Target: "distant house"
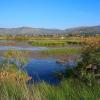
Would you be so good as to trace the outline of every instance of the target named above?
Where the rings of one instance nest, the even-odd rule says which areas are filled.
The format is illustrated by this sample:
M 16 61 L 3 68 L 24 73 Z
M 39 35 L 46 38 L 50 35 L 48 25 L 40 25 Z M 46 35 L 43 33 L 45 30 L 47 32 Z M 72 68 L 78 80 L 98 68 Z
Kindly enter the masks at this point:
M 61 39 L 64 39 L 64 36 L 61 36 Z

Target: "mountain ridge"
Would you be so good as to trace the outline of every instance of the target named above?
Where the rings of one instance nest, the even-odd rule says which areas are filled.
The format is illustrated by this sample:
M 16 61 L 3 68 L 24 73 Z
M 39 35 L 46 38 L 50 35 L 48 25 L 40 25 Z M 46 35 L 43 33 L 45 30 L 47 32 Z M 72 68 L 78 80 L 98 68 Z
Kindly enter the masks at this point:
M 75 34 L 88 33 L 92 34 L 92 33 L 96 34 L 100 34 L 100 25 L 96 26 L 87 26 L 79 27 L 64 29 L 65 30 L 57 29 L 53 29 L 39 28 L 25 27 L 10 28 L 0 28 L 0 35 L 19 35 L 30 34 L 34 34 L 32 35 L 37 34 L 44 34 L 42 35 L 47 34 Z

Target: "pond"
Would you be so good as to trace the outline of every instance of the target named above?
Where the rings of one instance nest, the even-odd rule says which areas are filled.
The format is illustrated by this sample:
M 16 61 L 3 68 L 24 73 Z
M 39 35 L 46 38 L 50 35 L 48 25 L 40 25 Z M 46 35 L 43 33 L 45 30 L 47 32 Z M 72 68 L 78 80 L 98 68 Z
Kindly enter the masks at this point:
M 37 58 L 31 57 L 33 58 L 29 58 L 28 57 L 29 61 L 23 68 L 22 71 L 23 71 L 27 72 L 30 77 L 32 77 L 32 80 L 28 82 L 32 83 L 35 82 L 35 83 L 43 81 L 48 83 L 51 84 L 56 84 L 60 82 L 60 79 L 54 76 L 55 71 L 56 72 L 60 72 L 64 73 L 66 67 L 74 67 L 76 66 L 76 62 L 72 61 L 67 62 L 63 64 L 59 63 L 57 63 L 57 59 L 51 58 L 53 57 L 49 58 L 51 57 L 45 58 Z M 27 42 L 19 41 L 21 42 L 15 41 L 8 41 L 9 43 L 11 42 L 15 42 L 17 44 L 13 46 L 8 45 L 10 46 L 8 46 L 0 45 L 0 49 L 2 53 L 3 49 L 5 51 L 10 49 L 19 50 L 35 51 L 44 50 L 51 49 L 48 47 L 34 47 L 27 44 Z M 7 41 L 2 41 L 0 43 L 6 43 Z
M 51 84 L 56 84 L 60 82 L 60 79 L 59 78 L 54 76 L 54 73 L 57 72 L 65 73 L 65 68 L 70 67 L 75 67 L 76 66 L 76 62 L 71 61 L 69 62 L 64 63 L 64 64 L 59 63 L 55 62 L 58 60 L 51 58 L 47 58 L 49 59 L 31 59 L 27 65 L 24 65 L 26 66 L 22 69 L 27 72 L 30 77 L 32 77 L 31 83 L 32 82 L 37 82 L 44 81 Z
M 70 67 L 71 68 L 76 67 L 77 63 L 73 61 L 71 61 L 63 63 L 59 63 L 58 64 L 57 59 L 50 58 L 44 59 L 45 58 L 41 59 L 32 58 L 28 60 L 27 64 L 25 64 L 22 68 L 21 66 L 21 71 L 24 72 L 26 72 L 32 79 L 28 82 L 31 83 L 38 83 L 42 81 L 43 81 L 50 84 L 54 84 L 54 85 L 59 83 L 61 80 L 60 78 L 55 76 L 57 72 L 58 73 L 63 73 L 63 74 L 65 73 L 65 69 Z M 16 60 L 14 60 L 13 58 L 9 60 L 9 64 L 10 63 L 14 64 L 15 63 L 19 65 L 20 63 L 21 62 L 16 62 Z M 5 59 L 4 57 L 0 57 L 0 63 L 1 65 L 4 59 Z

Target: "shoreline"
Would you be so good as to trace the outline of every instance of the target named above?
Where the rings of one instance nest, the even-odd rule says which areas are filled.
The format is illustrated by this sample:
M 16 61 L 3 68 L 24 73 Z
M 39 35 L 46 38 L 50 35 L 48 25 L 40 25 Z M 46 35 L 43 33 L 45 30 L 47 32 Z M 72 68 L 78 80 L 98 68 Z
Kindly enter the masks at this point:
M 40 51 L 24 51 L 29 53 L 27 54 L 29 55 L 22 55 L 22 57 L 32 58 L 37 59 L 41 59 L 52 58 L 61 60 L 66 61 L 64 60 L 68 61 L 73 60 L 73 61 L 77 61 L 79 59 L 80 55 L 78 54 L 46 54 L 45 52 L 45 54 Z M 4 56 L 4 55 L 6 51 L 0 51 L 0 55 L 1 57 Z

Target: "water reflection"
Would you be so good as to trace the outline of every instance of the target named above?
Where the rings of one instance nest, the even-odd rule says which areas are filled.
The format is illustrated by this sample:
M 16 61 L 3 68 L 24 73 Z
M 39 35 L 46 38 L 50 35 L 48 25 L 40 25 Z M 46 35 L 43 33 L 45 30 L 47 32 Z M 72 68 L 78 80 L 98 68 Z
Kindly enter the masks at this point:
M 58 72 L 65 73 L 66 66 L 67 67 L 71 66 L 69 67 L 75 67 L 76 65 L 77 64 L 71 61 L 72 62 L 68 62 L 64 64 L 60 64 L 56 63 L 56 59 L 50 59 L 52 58 L 48 59 L 31 59 L 29 63 L 25 66 L 23 70 L 27 72 L 29 76 L 33 77 L 32 78 L 32 81 L 37 82 L 44 81 L 51 84 L 55 84 L 59 83 L 60 79 L 56 77 L 54 77 L 53 73 Z

